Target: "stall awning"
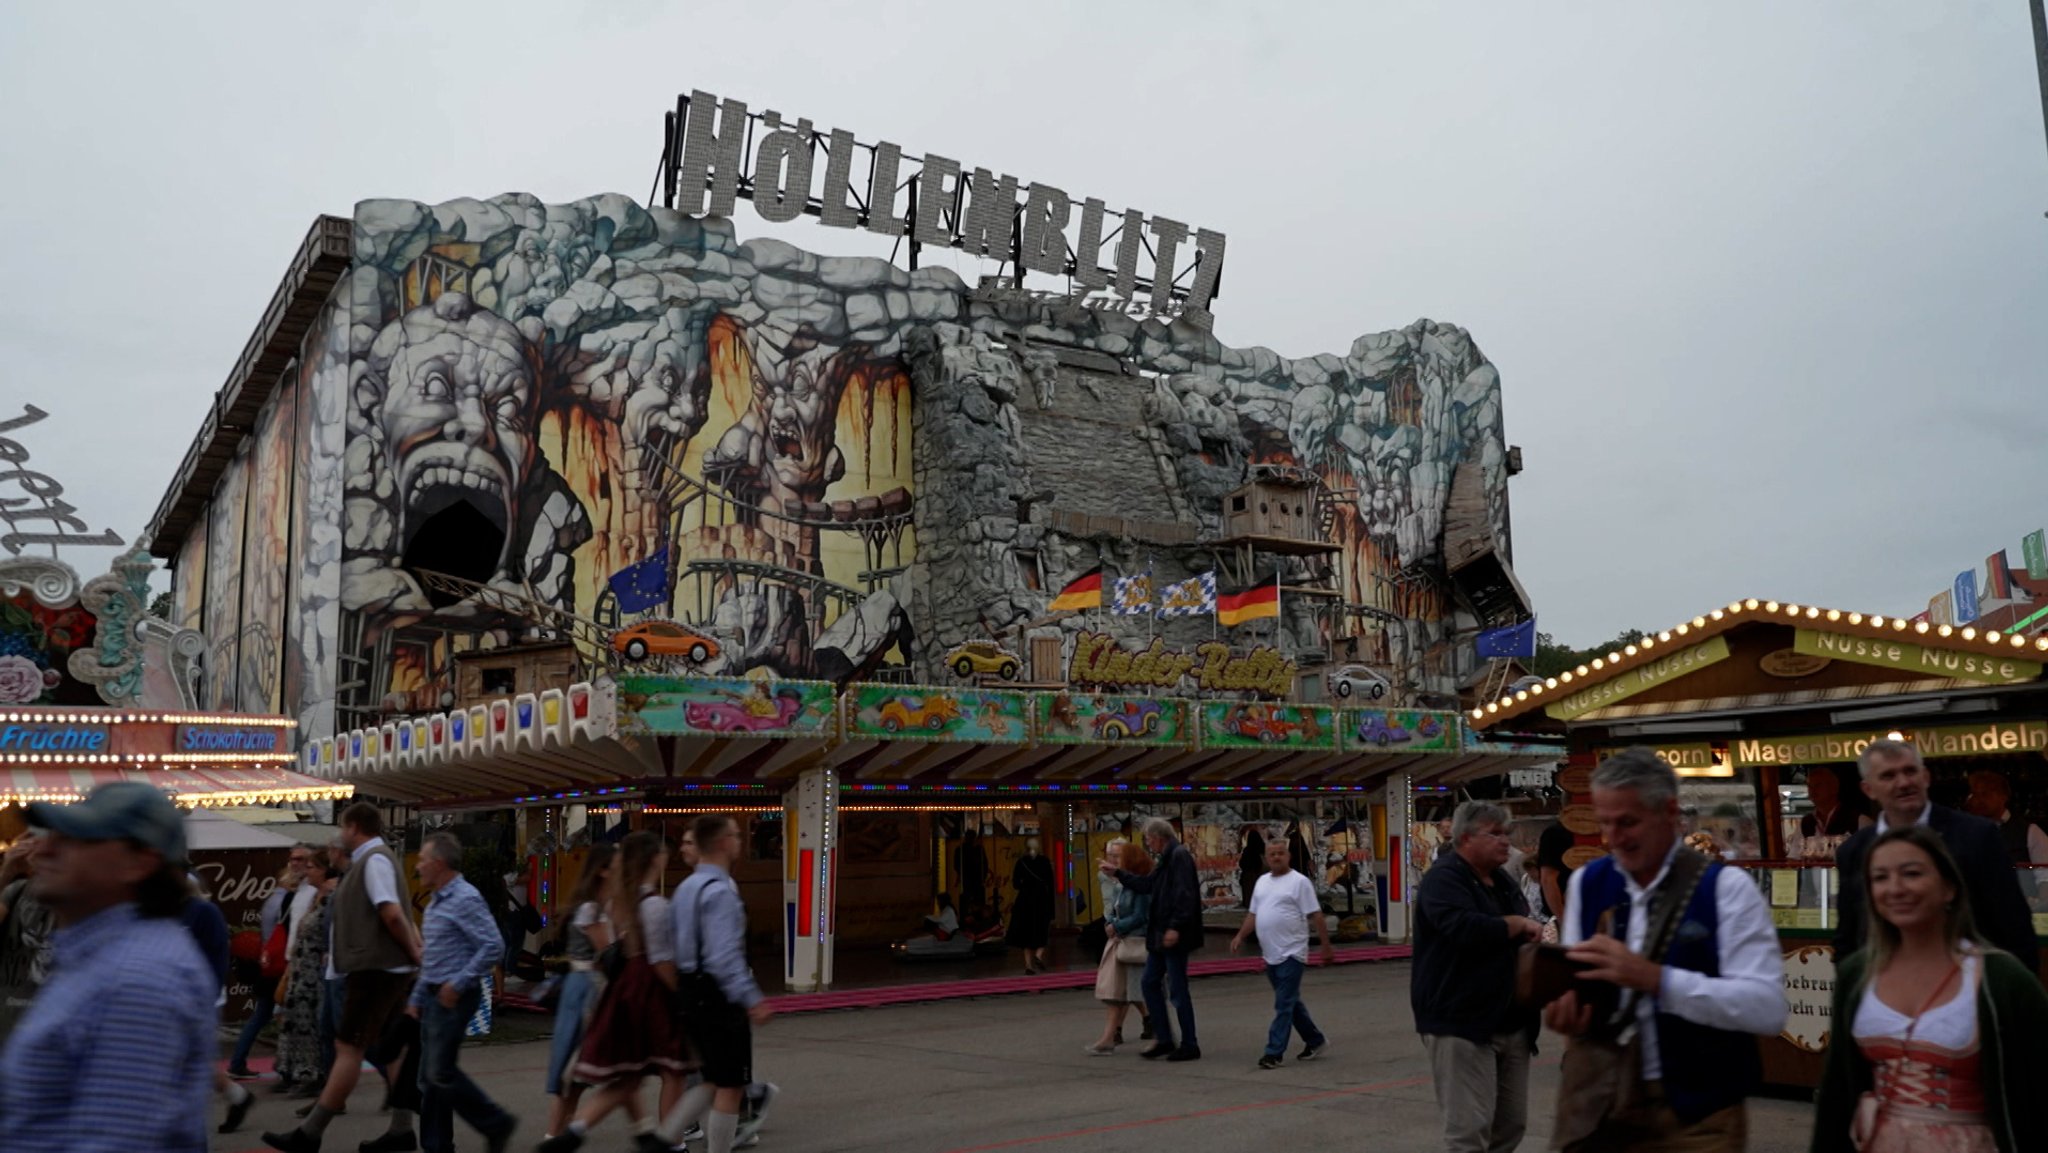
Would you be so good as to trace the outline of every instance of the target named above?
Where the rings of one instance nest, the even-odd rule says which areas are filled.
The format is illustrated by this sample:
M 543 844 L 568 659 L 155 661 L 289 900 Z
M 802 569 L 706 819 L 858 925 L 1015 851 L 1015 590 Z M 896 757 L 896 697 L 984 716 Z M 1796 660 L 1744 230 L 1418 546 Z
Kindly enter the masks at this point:
M 126 780 L 140 781 L 167 792 L 178 806 L 189 808 L 346 799 L 354 794 L 354 787 L 346 783 L 320 780 L 288 769 L 266 767 L 194 769 L 126 769 L 108 766 L 83 767 L 0 768 L 0 806 L 23 805 L 32 802 L 72 803 L 81 799 L 97 785 Z
M 694 790 L 779 792 L 808 768 L 832 769 L 848 794 L 906 792 L 1129 794 L 1356 792 L 1369 790 L 1402 773 L 1420 782 L 1452 773 L 1475 775 L 1560 761 L 1561 746 L 1497 745 L 1470 739 L 1456 713 L 1058 692 L 1033 693 L 981 688 L 781 682 L 639 677 L 616 685 L 584 683 L 310 741 L 301 766 L 322 779 L 354 781 L 367 794 L 439 808 L 539 804 Z

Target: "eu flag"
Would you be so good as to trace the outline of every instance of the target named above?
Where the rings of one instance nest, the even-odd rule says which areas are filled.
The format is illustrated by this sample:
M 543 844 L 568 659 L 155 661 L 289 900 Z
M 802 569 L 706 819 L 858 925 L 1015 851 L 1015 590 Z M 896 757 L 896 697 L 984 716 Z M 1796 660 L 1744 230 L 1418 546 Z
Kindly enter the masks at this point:
M 640 613 L 662 605 L 668 599 L 668 564 L 666 547 L 661 547 L 647 558 L 627 566 L 611 576 L 607 583 L 622 613 Z
M 1533 619 L 1516 625 L 1479 632 L 1475 642 L 1476 654 L 1480 659 L 1533 659 L 1536 651 L 1536 624 Z

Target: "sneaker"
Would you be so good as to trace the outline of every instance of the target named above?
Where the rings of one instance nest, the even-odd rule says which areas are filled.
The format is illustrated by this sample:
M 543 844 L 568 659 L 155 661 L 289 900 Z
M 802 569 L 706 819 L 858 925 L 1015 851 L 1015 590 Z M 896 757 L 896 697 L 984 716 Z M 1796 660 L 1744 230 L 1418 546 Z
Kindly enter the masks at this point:
M 1280 1055 L 1266 1054 L 1258 1060 L 1257 1067 L 1262 1070 L 1269 1070 L 1278 1068 L 1283 1064 L 1283 1059 Z
M 750 1148 L 759 1144 L 760 1138 L 761 1121 L 757 1118 L 740 1122 L 736 1130 L 733 1148 L 738 1149 Z
M 1183 1045 L 1166 1056 L 1167 1061 L 1176 1063 L 1192 1061 L 1200 1059 L 1201 1053 L 1198 1046 Z
M 780 1093 L 779 1086 L 774 1083 L 761 1083 L 759 1096 L 749 1098 L 747 1111 L 750 1115 L 742 1123 L 742 1127 L 751 1122 L 757 1130 L 762 1120 Z
M 572 1153 L 584 1144 L 584 1137 L 572 1131 L 564 1131 L 563 1133 L 543 1139 L 536 1147 L 536 1153 Z
M 1327 1041 L 1305 1045 L 1296 1057 L 1297 1062 L 1311 1061 L 1321 1056 L 1327 1045 Z
M 679 1138 L 678 1144 L 682 1145 L 696 1141 L 703 1140 L 705 1136 L 701 1124 L 692 1124 Z
M 236 1132 L 244 1122 L 255 1101 L 255 1096 L 245 1091 L 240 1102 L 230 1101 L 227 1106 L 224 1119 L 217 1129 L 217 1133 L 228 1134 Z

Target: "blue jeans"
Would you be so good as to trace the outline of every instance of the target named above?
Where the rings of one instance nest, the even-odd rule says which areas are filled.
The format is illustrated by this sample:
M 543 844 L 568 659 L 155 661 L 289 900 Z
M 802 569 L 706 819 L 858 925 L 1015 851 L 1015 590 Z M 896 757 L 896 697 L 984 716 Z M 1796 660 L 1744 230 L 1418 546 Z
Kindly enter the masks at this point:
M 1170 1047 L 1175 1046 L 1174 1029 L 1166 1015 L 1168 983 L 1179 1028 L 1179 1047 L 1198 1048 L 1194 1013 L 1188 985 L 1189 952 L 1180 949 L 1168 950 L 1148 949 L 1146 965 L 1141 980 L 1141 990 L 1158 1045 Z
M 455 1114 L 487 1137 L 502 1134 L 517 1121 L 483 1092 L 457 1065 L 458 1052 L 467 1024 L 480 1007 L 481 988 L 473 984 L 457 998 L 454 1008 L 443 1007 L 433 987 L 423 987 L 425 1002 L 421 1010 L 420 1115 L 420 1144 L 425 1153 L 448 1153 L 453 1150 L 453 1121 Z
M 272 1018 L 276 1007 L 275 992 L 278 981 L 258 976 L 253 983 L 254 1011 L 241 1030 L 228 1064 L 229 1070 L 240 1070 L 244 1068 L 261 1031 Z
M 551 1045 L 545 1092 L 553 1097 L 562 1095 L 568 1070 L 580 1047 L 584 1031 L 584 1020 L 594 986 L 592 973 L 572 970 L 562 980 Z
M 332 1069 L 335 1056 L 335 1041 L 342 1015 L 346 986 L 346 977 L 331 979 L 324 979 L 316 1034 L 322 1082 Z
M 1320 1048 L 1326 1039 L 1315 1024 L 1300 999 L 1300 986 L 1306 966 L 1301 959 L 1289 958 L 1277 965 L 1266 965 L 1265 972 L 1274 991 L 1275 1015 L 1270 1027 L 1265 1051 L 1268 1056 L 1280 1057 L 1284 1055 L 1290 1031 L 1298 1032 L 1306 1045 Z

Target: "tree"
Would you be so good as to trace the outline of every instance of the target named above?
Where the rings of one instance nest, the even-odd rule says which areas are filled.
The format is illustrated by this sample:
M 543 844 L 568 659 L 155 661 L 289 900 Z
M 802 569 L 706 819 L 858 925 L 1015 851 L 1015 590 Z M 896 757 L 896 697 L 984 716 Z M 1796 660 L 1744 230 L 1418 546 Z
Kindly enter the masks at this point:
M 172 593 L 165 591 L 157 594 L 151 601 L 147 610 L 148 614 L 166 621 L 171 620 L 172 606 Z
M 1529 668 L 1532 674 L 1545 677 L 1554 677 L 1565 671 L 1572 671 L 1598 657 L 1604 657 L 1642 639 L 1646 634 L 1640 630 L 1626 629 L 1609 641 L 1581 650 L 1559 644 L 1550 634 L 1541 632 L 1537 634 L 1536 654 Z

